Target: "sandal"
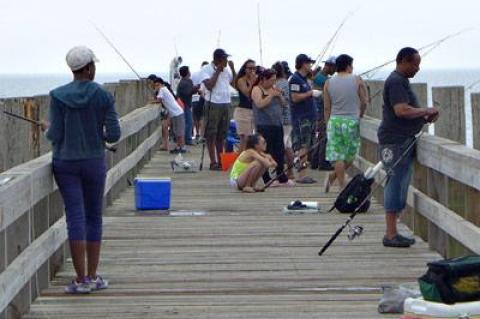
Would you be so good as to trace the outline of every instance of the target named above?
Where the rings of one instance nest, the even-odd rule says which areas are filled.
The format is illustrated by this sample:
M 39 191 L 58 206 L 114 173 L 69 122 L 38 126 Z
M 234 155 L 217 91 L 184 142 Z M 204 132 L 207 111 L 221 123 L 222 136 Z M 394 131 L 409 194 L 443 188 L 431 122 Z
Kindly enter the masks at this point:
M 308 176 L 307 176 L 301 179 L 296 181 L 297 183 L 302 184 L 313 184 L 318 182 L 312 178 Z

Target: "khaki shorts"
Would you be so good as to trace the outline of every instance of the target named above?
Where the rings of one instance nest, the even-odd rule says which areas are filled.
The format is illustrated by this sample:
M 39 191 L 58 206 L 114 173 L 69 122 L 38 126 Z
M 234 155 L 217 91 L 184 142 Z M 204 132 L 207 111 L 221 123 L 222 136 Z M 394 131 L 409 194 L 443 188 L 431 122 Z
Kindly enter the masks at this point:
M 284 144 L 286 149 L 288 148 L 292 148 L 293 143 L 292 142 L 292 129 L 293 129 L 291 125 L 283 125 L 284 139 Z
M 253 113 L 252 109 L 242 108 L 240 107 L 236 107 L 234 111 L 233 117 L 235 121 L 236 125 L 237 134 L 240 135 L 248 136 L 253 134 L 254 127 L 253 122 Z
M 226 139 L 228 130 L 229 122 L 229 112 L 230 104 L 219 104 L 207 102 L 205 104 L 205 137 L 208 138 L 215 137 L 216 141 L 222 139 L 222 140 Z
M 185 117 L 183 113 L 182 114 L 171 118 L 171 122 L 174 133 L 176 137 L 181 137 L 185 135 Z

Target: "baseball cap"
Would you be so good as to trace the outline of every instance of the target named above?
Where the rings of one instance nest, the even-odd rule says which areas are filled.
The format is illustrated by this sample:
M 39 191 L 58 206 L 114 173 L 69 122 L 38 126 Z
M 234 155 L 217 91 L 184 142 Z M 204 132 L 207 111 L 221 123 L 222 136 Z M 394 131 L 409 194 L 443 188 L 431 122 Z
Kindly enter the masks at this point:
M 155 74 L 150 74 L 147 78 L 148 80 L 153 81 L 158 78 L 157 77 Z
M 214 59 L 225 58 L 229 57 L 230 55 L 226 53 L 227 52 L 223 49 L 219 48 L 214 51 L 213 56 Z
M 81 69 L 87 65 L 92 62 L 99 62 L 92 50 L 85 46 L 76 46 L 69 50 L 66 56 L 66 60 L 67 64 L 72 71 L 76 71 Z
M 295 63 L 297 66 L 302 65 L 306 63 L 315 63 L 316 61 L 310 58 L 308 55 L 304 54 L 299 54 L 296 58 Z
M 324 62 L 326 64 L 334 64 L 335 66 L 336 62 L 336 57 L 334 56 L 330 56 L 325 60 L 321 62 Z

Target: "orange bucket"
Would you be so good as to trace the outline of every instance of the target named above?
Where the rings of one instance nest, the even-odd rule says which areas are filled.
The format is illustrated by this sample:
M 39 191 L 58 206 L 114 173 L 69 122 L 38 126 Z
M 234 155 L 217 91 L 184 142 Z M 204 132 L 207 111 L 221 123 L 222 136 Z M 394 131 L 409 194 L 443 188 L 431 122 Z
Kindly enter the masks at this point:
M 228 171 L 232 166 L 237 158 L 239 154 L 235 152 L 230 152 L 228 153 L 221 153 L 220 155 L 220 159 L 223 172 L 224 171 Z

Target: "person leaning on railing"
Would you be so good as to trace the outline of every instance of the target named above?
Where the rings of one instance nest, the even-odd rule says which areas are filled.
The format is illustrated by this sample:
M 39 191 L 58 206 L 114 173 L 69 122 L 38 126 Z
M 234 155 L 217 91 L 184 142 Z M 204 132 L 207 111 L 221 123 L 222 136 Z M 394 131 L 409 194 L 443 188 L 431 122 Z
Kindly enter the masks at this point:
M 396 58 L 396 68 L 387 79 L 384 86 L 384 100 L 382 121 L 378 131 L 380 157 L 386 169 L 392 170 L 384 189 L 384 205 L 386 212 L 386 233 L 383 239 L 383 245 L 387 247 L 409 247 L 415 243 L 414 239 L 403 236 L 397 232 L 397 222 L 398 216 L 406 206 L 408 188 L 412 173 L 412 165 L 415 154 L 413 146 L 408 152 L 408 146 L 415 141 L 415 135 L 420 132 L 426 123 L 434 122 L 438 119 L 439 113 L 435 107 L 420 107 L 418 100 L 410 85 L 409 79 L 414 77 L 420 68 L 421 57 L 416 49 L 407 47 L 400 50 Z
M 102 236 L 102 217 L 103 197 L 106 178 L 105 143 L 114 143 L 120 139 L 121 133 L 113 96 L 94 81 L 97 60 L 93 52 L 87 47 L 80 46 L 72 48 L 67 54 L 66 61 L 73 74 L 73 81 L 50 92 L 49 122 L 42 121 L 42 128 L 52 144 L 52 164 L 54 177 L 64 201 L 68 236 L 73 263 L 77 277 L 65 288 L 65 292 L 75 294 L 89 293 L 94 290 L 108 288 L 108 281 L 97 274 Z M 88 269 L 84 267 L 87 260 Z

